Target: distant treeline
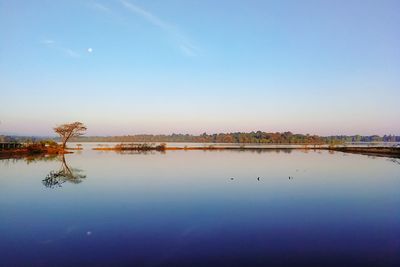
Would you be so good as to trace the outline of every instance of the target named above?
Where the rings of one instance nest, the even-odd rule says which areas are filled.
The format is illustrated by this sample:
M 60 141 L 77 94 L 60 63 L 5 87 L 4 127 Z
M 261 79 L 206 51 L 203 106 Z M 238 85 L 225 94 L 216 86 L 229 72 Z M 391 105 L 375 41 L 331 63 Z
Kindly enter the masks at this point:
M 56 141 L 56 138 L 47 137 L 29 136 L 12 136 L 0 135 L 0 142 L 22 142 L 33 143 L 43 141 L 47 141 L 51 140 Z
M 336 135 L 338 136 L 334 136 L 322 137 L 324 138 L 329 142 L 335 141 L 346 142 L 400 142 L 400 136 L 390 135 L 379 136 L 379 135 L 366 136 L 356 135 L 351 136 L 341 135 Z
M 290 132 L 277 133 L 270 133 L 259 131 L 246 133 L 242 132 L 210 134 L 204 133 L 200 135 L 181 134 L 161 135 L 136 135 L 114 136 L 82 136 L 70 140 L 77 142 L 185 142 L 208 143 L 246 143 L 279 144 L 313 144 L 334 143 L 357 142 L 400 142 L 400 136 L 391 135 L 377 136 L 379 135 L 365 136 L 358 135 L 350 136 L 343 135 L 331 136 L 321 136 L 305 134 L 294 134 Z M 20 142 L 33 141 L 39 141 L 45 139 L 50 139 L 47 137 L 29 137 L 7 136 L 0 136 L 0 142 L 5 142 L 16 141 Z M 57 141 L 57 138 L 51 138 Z
M 290 132 L 277 133 L 270 133 L 258 131 L 246 133 L 242 132 L 228 133 L 210 134 L 204 133 L 200 135 L 181 134 L 161 135 L 137 135 L 115 136 L 109 136 L 105 137 L 99 136 L 85 136 L 74 139 L 71 141 L 86 142 L 185 142 L 208 143 L 246 143 L 279 144 L 312 144 L 333 143 L 356 142 L 400 142 L 400 136 L 389 135 L 381 136 L 376 135 L 370 136 L 360 136 L 362 135 L 347 136 L 343 135 L 339 136 L 321 136 L 305 134 L 294 134 Z

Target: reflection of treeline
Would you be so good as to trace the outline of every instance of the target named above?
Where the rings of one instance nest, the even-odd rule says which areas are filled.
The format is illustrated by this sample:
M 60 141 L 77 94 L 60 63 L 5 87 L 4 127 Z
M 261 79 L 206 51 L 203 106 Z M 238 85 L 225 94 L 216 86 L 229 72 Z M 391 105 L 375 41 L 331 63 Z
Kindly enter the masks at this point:
M 200 135 L 181 134 L 161 135 L 137 135 L 115 136 L 109 136 L 105 137 L 97 136 L 80 137 L 72 140 L 74 141 L 85 142 L 187 142 L 210 143 L 251 143 L 274 144 L 312 144 L 331 143 L 354 142 L 372 142 L 376 141 L 393 142 L 400 142 L 400 136 L 388 135 L 383 136 L 383 137 L 375 135 L 371 136 L 363 136 L 359 135 L 349 136 L 342 135 L 338 136 L 330 136 L 326 137 L 306 134 L 294 134 L 290 132 L 276 133 L 270 133 L 258 131 L 256 132 L 245 133 L 241 132 L 229 133 L 210 134 L 204 133 Z

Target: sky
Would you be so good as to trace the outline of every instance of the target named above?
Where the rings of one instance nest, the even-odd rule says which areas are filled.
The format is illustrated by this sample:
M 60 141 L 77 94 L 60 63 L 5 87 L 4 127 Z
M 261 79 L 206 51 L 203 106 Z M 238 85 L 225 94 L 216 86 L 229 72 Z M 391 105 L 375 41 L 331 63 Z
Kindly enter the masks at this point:
M 189 133 L 193 134 L 260 130 L 269 132 L 286 131 L 324 135 L 343 134 L 400 134 L 400 1 L 394 0 L 303 0 L 259 0 L 219 0 L 78 0 L 55 1 L 51 0 L 0 0 L 0 133 L 27 135 L 52 135 L 52 127 L 66 122 L 81 121 L 88 126 L 88 135 L 105 135 Z

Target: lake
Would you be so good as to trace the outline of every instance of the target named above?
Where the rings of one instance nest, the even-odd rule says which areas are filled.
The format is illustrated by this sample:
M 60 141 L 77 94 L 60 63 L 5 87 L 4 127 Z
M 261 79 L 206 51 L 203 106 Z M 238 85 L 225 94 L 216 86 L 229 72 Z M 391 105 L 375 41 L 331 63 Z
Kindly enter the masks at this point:
M 110 151 L 93 151 L 86 145 L 84 150 L 65 155 L 65 159 L 55 158 L 0 160 L 0 266 L 258 266 L 400 266 L 400 161 L 396 159 L 323 151 L 281 150 L 255 151 L 176 151 L 122 154 Z

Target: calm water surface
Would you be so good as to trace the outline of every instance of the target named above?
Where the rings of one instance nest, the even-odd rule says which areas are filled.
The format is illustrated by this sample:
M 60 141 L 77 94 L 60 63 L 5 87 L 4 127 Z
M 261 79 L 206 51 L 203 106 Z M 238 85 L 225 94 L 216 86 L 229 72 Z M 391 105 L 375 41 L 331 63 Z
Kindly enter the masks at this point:
M 400 161 L 350 154 L 293 150 L 260 152 L 242 151 L 169 151 L 165 153 L 128 154 L 87 150 L 65 156 L 65 163 L 61 158 L 29 160 L 0 160 L 0 266 L 302 266 L 400 266 Z

